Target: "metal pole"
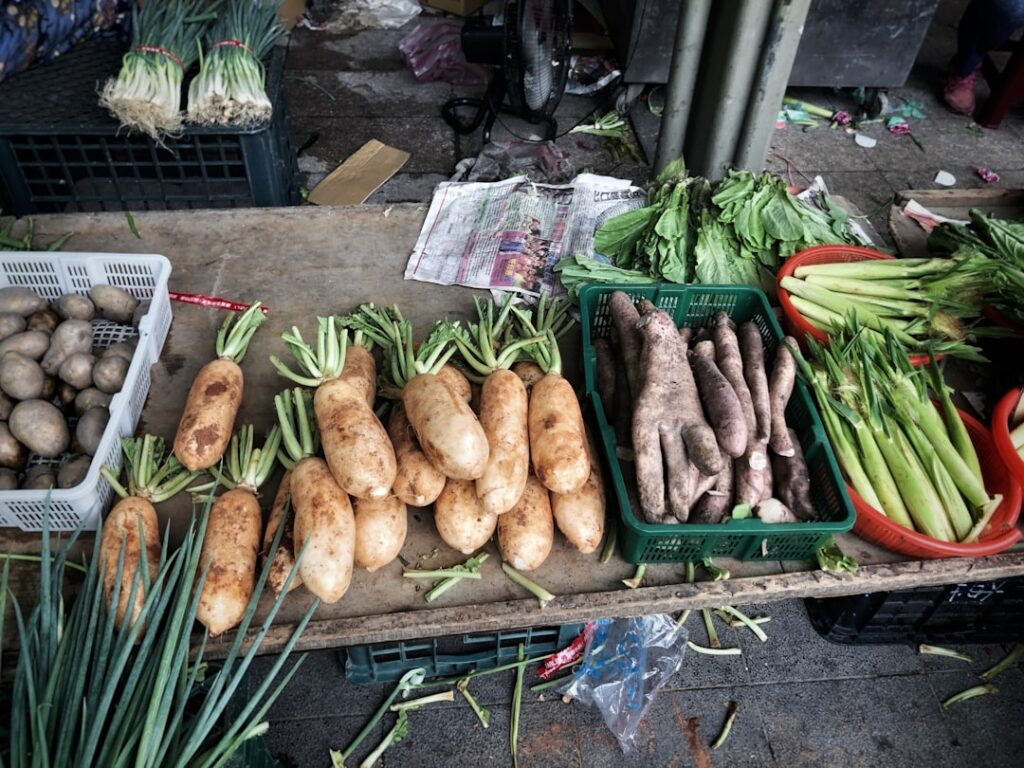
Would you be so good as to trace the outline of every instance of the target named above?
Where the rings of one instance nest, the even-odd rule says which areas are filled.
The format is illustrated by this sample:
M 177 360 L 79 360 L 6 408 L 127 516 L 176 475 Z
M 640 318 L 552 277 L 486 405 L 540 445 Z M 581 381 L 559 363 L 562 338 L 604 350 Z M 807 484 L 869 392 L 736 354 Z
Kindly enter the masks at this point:
M 697 85 L 695 98 L 696 118 L 691 124 L 685 146 L 688 164 L 694 173 L 705 176 L 713 181 L 721 178 L 734 157 L 754 74 L 760 60 L 760 54 L 772 5 L 768 0 L 720 0 L 715 2 L 704 49 L 700 81 Z
M 682 154 L 693 95 L 712 0 L 684 0 L 680 8 L 676 28 L 664 109 L 662 117 L 655 162 L 655 174 L 660 173 L 665 166 Z
M 763 169 L 778 113 L 783 100 L 789 77 L 797 52 L 811 0 L 776 0 L 762 52 L 760 64 L 756 73 L 734 159 L 737 167 L 757 172 Z

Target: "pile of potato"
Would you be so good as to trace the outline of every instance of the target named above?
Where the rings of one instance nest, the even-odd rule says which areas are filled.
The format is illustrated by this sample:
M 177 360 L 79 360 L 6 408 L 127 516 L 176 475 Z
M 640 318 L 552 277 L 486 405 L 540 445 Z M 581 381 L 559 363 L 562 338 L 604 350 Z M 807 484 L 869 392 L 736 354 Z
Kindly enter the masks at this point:
M 145 308 L 127 292 L 115 286 L 97 285 L 87 295 L 66 294 L 51 303 L 25 286 L 0 288 L 0 490 L 70 488 L 83 482 L 107 424 L 111 399 L 123 386 L 135 348 L 135 339 L 101 349 L 94 347 L 93 319 L 104 319 L 123 325 L 135 325 Z M 44 462 L 28 466 L 30 457 L 56 459 L 68 453 L 62 462 Z

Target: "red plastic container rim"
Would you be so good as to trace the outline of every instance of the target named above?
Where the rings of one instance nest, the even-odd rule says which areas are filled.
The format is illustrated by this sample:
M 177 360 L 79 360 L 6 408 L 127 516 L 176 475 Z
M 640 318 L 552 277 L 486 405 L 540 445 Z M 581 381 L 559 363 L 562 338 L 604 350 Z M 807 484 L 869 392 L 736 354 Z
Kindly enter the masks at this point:
M 1022 489 L 1015 476 L 1003 462 L 991 433 L 980 421 L 958 409 L 970 436 L 981 454 L 992 453 L 992 447 L 1000 460 L 994 464 L 982 460 L 987 479 L 997 481 L 986 484 L 997 486 L 996 492 L 1003 491 L 1003 497 L 986 530 L 991 530 L 997 526 L 1007 530 L 970 544 L 940 541 L 894 522 L 865 502 L 853 488 L 847 485 L 851 501 L 857 511 L 857 519 L 854 528 L 855 533 L 888 549 L 913 556 L 934 557 L 974 557 L 992 555 L 1007 549 L 1024 537 L 1016 525 L 1021 511 Z M 985 451 L 984 440 L 992 444 Z
M 819 329 L 806 320 L 793 304 L 789 292 L 782 287 L 781 283 L 784 278 L 794 276 L 795 270 L 801 266 L 830 263 L 849 263 L 867 260 L 888 260 L 896 257 L 875 250 L 859 246 L 834 244 L 815 246 L 795 254 L 784 262 L 777 274 L 777 297 L 787 321 L 799 333 L 808 336 L 822 343 L 829 343 L 829 337 L 827 333 Z M 911 365 L 917 367 L 925 365 L 930 361 L 930 356 L 925 354 L 908 355 Z M 940 354 L 936 359 L 942 359 Z
M 1024 487 L 1024 461 L 1014 447 L 1010 433 L 1010 418 L 1022 394 L 1021 388 L 1015 388 L 1006 393 L 997 404 L 992 414 L 992 433 L 997 451 L 1007 468 L 1020 484 Z

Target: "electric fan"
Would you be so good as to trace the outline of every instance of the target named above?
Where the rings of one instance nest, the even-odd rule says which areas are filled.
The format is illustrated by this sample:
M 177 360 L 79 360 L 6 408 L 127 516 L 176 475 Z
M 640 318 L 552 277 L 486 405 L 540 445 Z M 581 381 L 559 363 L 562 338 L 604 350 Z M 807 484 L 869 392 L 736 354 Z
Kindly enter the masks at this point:
M 506 0 L 502 16 L 470 18 L 466 21 L 461 34 L 461 44 L 467 61 L 494 67 L 491 80 L 484 98 L 456 98 L 444 103 L 441 116 L 460 134 L 472 133 L 484 122 L 483 142 L 488 143 L 498 111 L 507 111 L 529 122 L 546 126 L 546 138 L 553 139 L 558 131 L 553 115 L 564 91 L 570 63 L 571 0 Z M 457 111 L 474 107 L 475 113 L 468 121 L 461 118 Z

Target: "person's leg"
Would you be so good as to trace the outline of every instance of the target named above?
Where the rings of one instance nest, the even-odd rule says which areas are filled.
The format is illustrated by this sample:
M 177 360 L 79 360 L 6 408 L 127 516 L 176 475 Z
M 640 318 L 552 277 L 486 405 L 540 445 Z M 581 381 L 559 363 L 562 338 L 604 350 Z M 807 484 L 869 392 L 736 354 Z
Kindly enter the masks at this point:
M 1001 45 L 1019 28 L 1024 25 L 1024 0 L 973 0 L 966 9 L 958 27 L 958 51 L 951 64 L 952 74 L 963 77 L 976 71 L 987 53 Z
M 967 115 L 973 114 L 976 105 L 975 94 L 975 85 L 982 61 L 988 52 L 1001 45 L 1019 28 L 1024 25 L 1024 0 L 973 0 L 965 11 L 958 27 L 958 50 L 950 65 L 950 72 L 944 91 L 944 100 L 951 110 Z

